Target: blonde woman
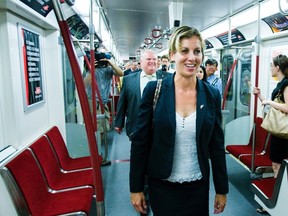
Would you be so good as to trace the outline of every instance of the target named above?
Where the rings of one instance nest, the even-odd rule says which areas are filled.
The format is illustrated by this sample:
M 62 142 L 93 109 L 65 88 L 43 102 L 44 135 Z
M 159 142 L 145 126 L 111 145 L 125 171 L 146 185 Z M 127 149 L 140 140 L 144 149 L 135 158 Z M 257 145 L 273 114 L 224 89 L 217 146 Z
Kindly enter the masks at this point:
M 214 213 L 219 213 L 224 210 L 226 203 L 226 195 L 228 191 L 228 181 L 225 156 L 223 132 L 221 126 L 221 96 L 217 89 L 197 78 L 196 74 L 203 60 L 203 52 L 205 45 L 199 31 L 193 27 L 183 26 L 176 29 L 170 40 L 169 52 L 171 60 L 176 62 L 176 72 L 163 80 L 158 101 L 155 109 L 153 112 L 153 99 L 156 86 L 156 82 L 149 82 L 144 91 L 140 107 L 136 129 L 131 137 L 132 141 L 131 151 L 130 178 L 131 203 L 140 214 L 146 214 L 147 207 L 143 192 L 145 174 L 149 179 L 149 199 L 154 216 L 161 216 L 174 215 L 181 216 L 194 215 L 209 216 L 209 156 L 211 160 L 214 184 L 216 193 L 214 204 Z

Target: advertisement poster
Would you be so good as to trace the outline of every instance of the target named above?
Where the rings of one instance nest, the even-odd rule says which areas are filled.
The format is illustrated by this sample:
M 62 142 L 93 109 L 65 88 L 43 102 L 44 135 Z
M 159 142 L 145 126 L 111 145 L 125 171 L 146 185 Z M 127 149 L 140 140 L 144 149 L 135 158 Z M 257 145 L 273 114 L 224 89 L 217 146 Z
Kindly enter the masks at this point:
M 45 17 L 47 16 L 52 9 L 52 1 L 50 0 L 19 0 L 31 8 L 38 13 Z
M 72 35 L 78 39 L 84 39 L 86 35 L 90 34 L 89 33 L 89 30 L 85 23 L 82 20 L 77 14 L 75 14 L 67 19 L 68 24 L 69 28 L 70 31 Z
M 210 40 L 209 42 L 206 38 L 205 40 L 206 50 L 209 49 L 214 48 L 214 47 L 210 42 Z
M 288 21 L 287 16 L 284 15 L 280 13 L 279 13 L 272 15 L 263 19 L 262 20 L 268 24 L 271 29 L 273 33 L 278 32 L 284 31 L 288 29 Z
M 231 32 L 231 42 L 234 43 L 242 41 L 246 40 L 245 39 L 245 38 L 241 32 L 237 29 L 232 29 Z M 221 34 L 220 34 L 215 37 L 224 45 L 228 45 L 228 32 L 226 32 Z
M 43 91 L 43 87 L 41 69 L 41 63 L 40 36 L 36 33 L 19 26 L 20 47 L 22 55 L 21 56 L 22 68 L 23 68 L 22 72 L 23 82 L 24 110 L 28 110 L 30 107 L 40 103 L 44 101 Z

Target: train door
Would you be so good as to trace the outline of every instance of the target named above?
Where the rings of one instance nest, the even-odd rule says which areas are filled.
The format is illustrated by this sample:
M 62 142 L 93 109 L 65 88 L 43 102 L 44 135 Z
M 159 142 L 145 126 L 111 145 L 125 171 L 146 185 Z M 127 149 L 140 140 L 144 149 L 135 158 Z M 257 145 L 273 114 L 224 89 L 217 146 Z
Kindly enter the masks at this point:
M 223 117 L 223 126 L 225 134 L 225 145 L 233 143 L 243 144 L 247 142 L 249 138 L 250 132 L 250 108 L 251 86 L 251 71 L 252 47 L 242 47 L 240 48 L 234 48 L 225 50 L 225 52 L 221 57 L 221 77 L 223 85 L 223 89 L 222 112 L 226 114 Z M 237 140 L 234 139 L 237 137 Z
M 250 108 L 251 86 L 251 64 L 252 48 L 239 48 L 235 49 L 230 49 L 222 56 L 221 61 L 222 68 L 221 71 L 221 75 L 223 86 L 223 103 L 226 107 L 222 107 L 228 113 L 225 119 L 225 124 L 229 123 L 229 122 L 241 117 L 250 115 Z
M 77 121 L 76 116 L 76 109 L 75 86 L 75 82 L 73 77 L 71 68 L 66 50 L 64 46 L 64 44 L 63 44 L 62 49 L 63 69 L 63 80 L 64 90 L 65 110 L 65 116 L 66 122 L 75 122 Z

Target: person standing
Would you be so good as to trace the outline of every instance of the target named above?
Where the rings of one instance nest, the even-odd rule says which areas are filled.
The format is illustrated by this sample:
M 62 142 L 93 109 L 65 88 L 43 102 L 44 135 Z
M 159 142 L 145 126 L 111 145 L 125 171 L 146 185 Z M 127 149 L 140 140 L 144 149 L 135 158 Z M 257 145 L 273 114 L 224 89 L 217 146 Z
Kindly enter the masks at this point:
M 273 58 L 271 65 L 271 73 L 272 77 L 278 77 L 279 82 L 274 90 L 272 91 L 271 100 L 265 98 L 261 95 L 261 91 L 259 87 L 254 87 L 253 92 L 254 95 L 257 95 L 263 105 L 270 105 L 270 106 L 280 110 L 283 112 L 288 113 L 288 58 L 284 55 L 280 55 Z M 276 137 L 271 134 L 270 154 L 270 158 L 272 162 L 272 166 L 275 178 L 276 178 L 281 165 L 283 159 L 288 159 L 288 139 L 283 139 Z M 280 94 L 280 100 L 284 102 L 283 104 L 278 103 L 273 100 Z
M 170 57 L 176 64 L 176 73 L 162 80 L 162 86 L 155 110 L 153 110 L 153 100 L 157 82 L 149 82 L 145 88 L 140 106 L 136 129 L 131 136 L 130 181 L 131 203 L 138 212 L 145 213 L 147 208 L 143 192 L 145 175 L 148 175 L 149 193 L 150 204 L 154 215 L 159 216 L 175 215 L 180 216 L 194 215 L 209 216 L 209 157 L 211 161 L 214 184 L 216 194 L 214 204 L 214 213 L 219 213 L 224 210 L 226 203 L 226 195 L 228 191 L 228 178 L 227 174 L 223 131 L 221 127 L 221 96 L 218 90 L 202 80 L 196 78 L 196 74 L 202 62 L 205 43 L 198 30 L 188 26 L 182 26 L 175 30 L 170 39 L 169 51 Z
M 129 69 L 125 70 L 124 72 L 124 76 L 126 76 L 130 74 L 135 72 L 139 72 L 138 65 L 138 63 L 135 59 L 130 65 Z
M 115 120 L 115 129 L 117 133 L 121 133 L 125 123 L 125 118 L 127 115 L 126 122 L 126 133 L 129 138 L 134 129 L 135 129 L 136 121 L 138 113 L 138 109 L 142 95 L 142 93 L 146 85 L 149 81 L 158 79 L 162 78 L 162 74 L 156 73 L 157 67 L 157 55 L 151 49 L 147 49 L 142 52 L 140 61 L 141 65 L 142 71 L 137 73 L 132 73 L 128 75 L 123 77 L 122 90 L 121 89 L 119 100 L 117 106 L 117 112 Z
M 206 70 L 205 67 L 201 65 L 198 70 L 196 74 L 197 77 L 202 80 L 205 81 L 207 80 Z
M 118 66 L 109 59 L 105 58 L 103 58 L 96 61 L 95 77 L 100 93 L 104 109 L 104 110 L 106 129 L 110 129 L 110 122 L 109 124 L 110 117 L 110 113 L 108 105 L 110 92 L 111 91 L 112 79 L 113 75 L 118 76 L 123 76 L 124 74 L 120 67 Z M 90 72 L 88 71 L 87 75 L 84 79 L 84 83 L 85 85 L 90 107 L 92 110 L 92 77 Z M 99 132 L 103 132 L 105 131 L 104 126 L 101 121 L 98 121 L 97 127 Z M 101 114 L 100 104 L 99 103 L 99 99 L 96 94 L 97 108 L 97 114 Z
M 221 78 L 216 75 L 215 72 L 217 71 L 218 67 L 218 62 L 214 59 L 208 59 L 205 63 L 206 70 L 207 80 L 211 85 L 216 87 L 219 91 L 222 96 L 222 83 Z
M 270 105 L 270 106 L 280 110 L 283 112 L 288 113 L 288 60 L 287 56 L 280 54 L 272 59 L 271 68 L 271 73 L 272 77 L 276 77 L 279 81 L 275 89 L 272 91 L 271 100 L 265 99 L 263 95 L 261 95 L 261 91 L 259 87 L 254 87 L 253 92 L 254 95 L 257 95 L 263 106 Z M 272 167 L 274 174 L 274 178 L 277 178 L 278 173 L 283 159 L 288 159 L 288 140 L 279 138 L 271 134 L 270 151 L 270 159 L 272 162 Z M 268 214 L 268 212 L 262 207 L 257 208 L 257 212 L 263 214 Z M 273 100 L 280 95 L 280 100 L 284 102 L 284 104 L 277 103 Z

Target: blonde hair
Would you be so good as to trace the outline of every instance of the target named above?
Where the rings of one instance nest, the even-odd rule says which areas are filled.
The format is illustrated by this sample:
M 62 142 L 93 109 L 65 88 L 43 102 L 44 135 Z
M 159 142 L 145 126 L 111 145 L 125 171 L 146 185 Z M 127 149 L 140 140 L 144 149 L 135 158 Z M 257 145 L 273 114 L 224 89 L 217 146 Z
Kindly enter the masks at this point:
M 181 50 L 181 42 L 183 38 L 188 39 L 194 36 L 198 37 L 201 43 L 201 51 L 204 58 L 204 55 L 205 43 L 200 33 L 197 28 L 186 26 L 181 26 L 174 31 L 170 39 L 169 46 L 169 53 L 170 55 L 177 52 Z

